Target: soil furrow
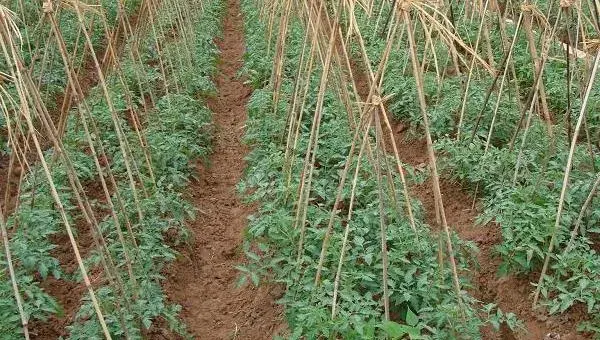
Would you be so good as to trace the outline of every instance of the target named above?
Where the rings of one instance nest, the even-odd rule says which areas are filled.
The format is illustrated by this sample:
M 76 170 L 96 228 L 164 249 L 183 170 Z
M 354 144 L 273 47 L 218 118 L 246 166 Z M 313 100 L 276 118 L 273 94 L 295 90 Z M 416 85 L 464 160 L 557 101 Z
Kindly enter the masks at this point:
M 214 115 L 215 134 L 213 142 L 213 152 L 207 167 L 198 164 L 198 180 L 191 183 L 189 190 L 192 199 L 198 210 L 197 219 L 190 225 L 192 240 L 189 247 L 181 250 L 183 256 L 168 272 L 168 281 L 165 286 L 169 299 L 183 307 L 181 314 L 191 333 L 198 339 L 270 339 L 280 331 L 282 323 L 282 308 L 274 303 L 278 292 L 267 285 L 262 285 L 258 288 L 248 286 L 236 288 L 239 273 L 234 267 L 244 261 L 242 246 L 248 216 L 255 211 L 255 207 L 244 205 L 236 191 L 236 185 L 242 177 L 246 164 L 244 158 L 249 150 L 242 142 L 246 117 L 246 105 L 252 91 L 237 75 L 242 66 L 245 47 L 243 37 L 243 18 L 240 12 L 239 0 L 227 0 L 223 37 L 216 42 L 221 52 L 218 74 L 215 79 L 219 95 L 208 100 L 208 104 Z

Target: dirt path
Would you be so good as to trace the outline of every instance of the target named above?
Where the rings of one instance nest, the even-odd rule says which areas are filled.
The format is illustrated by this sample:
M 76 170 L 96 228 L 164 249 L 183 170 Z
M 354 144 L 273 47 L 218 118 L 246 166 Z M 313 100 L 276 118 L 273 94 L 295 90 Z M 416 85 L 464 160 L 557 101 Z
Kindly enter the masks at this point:
M 242 67 L 245 48 L 243 38 L 243 18 L 240 13 L 239 0 L 227 0 L 228 12 L 224 17 L 224 36 L 217 43 L 221 53 L 219 72 L 215 80 L 218 90 L 218 96 L 209 100 L 209 106 L 214 113 L 214 123 L 216 127 L 214 150 L 207 168 L 199 166 L 199 180 L 192 183 L 189 190 L 195 205 L 199 210 L 196 221 L 189 226 L 193 235 L 191 246 L 182 250 L 183 256 L 168 272 L 169 278 L 165 288 L 171 301 L 183 306 L 182 315 L 190 332 L 198 339 L 271 339 L 279 330 L 282 323 L 282 308 L 276 304 L 271 288 L 262 285 L 258 288 L 248 286 L 237 290 L 235 286 L 239 273 L 234 267 L 245 260 L 242 249 L 243 231 L 247 224 L 247 217 L 256 209 L 242 204 L 236 192 L 236 185 L 242 177 L 246 164 L 244 158 L 249 149 L 241 143 L 246 117 L 246 104 L 251 93 L 250 87 L 243 84 L 243 80 L 237 78 L 237 72 Z

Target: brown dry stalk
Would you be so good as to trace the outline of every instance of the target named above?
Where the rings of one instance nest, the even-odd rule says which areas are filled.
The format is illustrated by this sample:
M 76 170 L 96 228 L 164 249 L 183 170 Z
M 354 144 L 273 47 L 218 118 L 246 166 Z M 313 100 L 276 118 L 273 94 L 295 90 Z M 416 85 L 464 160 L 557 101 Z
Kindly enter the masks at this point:
M 534 77 L 544 77 L 539 73 L 543 73 L 543 69 L 541 68 L 540 59 L 535 43 L 532 26 L 532 22 L 535 16 L 531 14 L 535 10 L 532 5 L 527 6 L 523 6 L 523 11 L 524 15 L 523 26 L 527 37 L 529 50 L 533 61 Z M 546 95 L 544 83 L 541 81 L 538 88 L 539 93 L 538 96 L 540 100 L 540 110 L 541 116 L 543 116 L 545 120 L 550 138 L 553 139 L 553 135 L 552 120 L 549 112 Z
M 346 252 L 352 220 L 352 215 L 355 198 L 356 188 L 358 181 L 359 173 L 361 166 L 360 160 L 369 138 L 367 129 L 362 136 L 362 141 L 359 153 L 358 154 L 358 162 L 353 177 L 348 212 L 345 223 L 346 223 L 344 233 L 336 274 L 334 281 L 334 286 L 332 302 L 332 318 L 336 318 L 337 298 L 344 258 Z M 373 117 L 372 114 L 367 120 L 367 127 L 371 125 Z
M 104 175 L 103 168 L 100 163 L 96 150 L 93 139 L 89 131 L 86 115 L 93 119 L 87 107 L 87 104 L 76 74 L 73 74 L 71 63 L 67 55 L 64 40 L 56 22 L 54 18 L 50 17 L 51 24 L 63 61 L 68 80 L 67 88 L 71 89 L 73 98 L 77 99 L 77 106 L 78 110 L 92 156 L 96 167 L 106 200 L 110 208 L 111 215 L 113 219 L 119 239 L 123 248 L 125 260 L 129 276 L 133 286 L 137 286 L 135 275 L 133 274 L 132 261 L 121 230 L 121 224 L 119 219 L 109 190 Z M 103 237 L 98 224 L 95 220 L 92 208 L 85 198 L 86 201 L 84 210 L 86 218 L 102 239 Z M 78 179 L 75 192 L 78 198 L 80 194 L 85 196 Z M 110 265 L 112 274 L 117 280 L 121 280 L 117 274 L 113 264 Z M 110 254 L 106 251 L 100 254 L 106 253 L 102 258 L 104 263 L 108 259 L 111 263 Z M 117 291 L 123 291 L 123 284 L 119 282 Z M 106 155 L 102 149 L 102 158 L 107 159 Z M 69 167 L 73 173 L 75 172 L 71 165 Z M 116 183 L 113 183 L 113 187 L 116 187 Z M 55 144 L 60 144 L 57 140 Z M 73 177 L 77 178 L 76 173 Z
M 24 311 L 21 293 L 20 293 L 14 269 L 7 230 L 5 219 L 5 215 L 3 212 L 2 206 L 0 204 L 0 232 L 8 269 L 13 291 L 21 321 L 25 339 L 29 340 L 28 322 L 28 318 Z M 0 95 L 0 107 L 5 114 L 8 110 L 2 95 Z M 4 10 L 1 6 L 0 11 Z M 3 88 L 1 92 L 5 92 Z
M 577 146 L 577 141 L 586 113 L 590 95 L 593 86 L 600 61 L 600 50 L 598 50 L 589 79 L 585 95 L 583 98 L 582 104 L 570 147 L 570 150 L 565 170 L 559 202 L 554 226 L 548 249 L 534 295 L 533 307 L 536 307 L 551 257 L 556 241 L 557 236 L 559 232 L 561 219 L 564 206 L 566 193 L 569 185 L 570 174 L 572 169 L 574 153 Z
M 329 73 L 331 66 L 331 61 L 333 57 L 333 52 L 336 40 L 336 30 L 332 29 L 330 34 L 328 48 L 322 73 L 317 97 L 317 101 L 313 118 L 312 126 L 304 164 L 304 169 L 302 174 L 299 198 L 294 228 L 300 228 L 300 238 L 298 244 L 298 263 L 301 263 L 301 256 L 303 252 L 304 233 L 306 228 L 306 223 L 309 199 L 312 183 L 312 179 L 315 167 L 315 162 L 318 146 L 319 131 L 321 126 L 321 121 L 323 110 L 323 105 L 329 77 Z
M 416 83 L 418 98 L 423 119 L 423 125 L 427 142 L 427 148 L 432 177 L 433 188 L 435 199 L 441 220 L 441 225 L 445 234 L 448 257 L 451 265 L 454 288 L 458 302 L 464 317 L 464 309 L 460 292 L 461 290 L 451 237 L 450 233 L 450 229 L 447 222 L 441 192 L 435 152 L 433 147 L 433 143 L 429 127 L 429 119 L 427 113 L 427 106 L 424 94 L 422 76 L 419 65 L 416 46 L 414 38 L 414 33 L 409 28 L 408 35 L 409 47 L 413 69 L 413 74 Z M 403 18 L 407 26 L 411 27 L 411 19 L 407 10 L 402 11 Z
M 15 26 L 9 23 L 8 10 L 0 6 L 0 43 L 5 58 L 9 63 L 9 67 L 11 74 L 20 102 L 20 113 L 25 120 L 30 131 L 34 132 L 32 136 L 36 151 L 49 185 L 51 194 L 55 202 L 56 207 L 63 221 L 80 271 L 83 278 L 102 329 L 104 334 L 107 339 L 111 339 L 104 317 L 97 300 L 86 269 L 80 254 L 78 245 L 74 237 L 70 222 L 53 181 L 50 170 L 44 156 L 42 148 L 38 139 L 32 119 L 30 108 L 28 104 L 30 96 L 28 82 L 23 78 L 28 76 L 24 71 L 23 64 L 16 47 L 18 44 L 14 41 L 13 36 L 19 39 L 18 32 Z
M 292 4 L 292 0 L 284 0 L 283 5 L 284 11 L 280 17 L 279 26 L 279 33 L 276 45 L 276 51 L 274 59 L 275 66 L 274 64 L 272 79 L 273 85 L 273 106 L 275 113 L 277 112 L 279 100 L 282 75 L 282 70 L 284 62 L 285 50 L 288 28 L 289 18 L 291 14 Z
M 143 220 L 143 215 L 134 177 L 134 172 L 132 169 L 135 162 L 131 157 L 131 152 L 119 122 L 117 114 L 106 82 L 105 77 L 97 57 L 92 52 L 92 57 L 99 79 L 99 84 L 102 90 L 108 107 L 111 114 L 111 116 L 119 142 L 120 150 L 123 156 L 124 163 L 138 214 L 140 221 Z M 93 50 L 93 44 L 90 36 L 84 23 L 80 0 L 72 0 L 72 4 L 85 37 L 86 42 L 90 50 Z M 139 176 L 139 172 L 135 173 Z
M 579 231 L 585 215 L 587 210 L 595 196 L 600 185 L 600 173 L 598 173 L 597 177 L 591 188 L 589 193 L 581 209 L 577 219 L 574 225 L 572 230 L 570 239 L 561 256 L 563 256 L 571 250 L 576 237 L 577 237 Z

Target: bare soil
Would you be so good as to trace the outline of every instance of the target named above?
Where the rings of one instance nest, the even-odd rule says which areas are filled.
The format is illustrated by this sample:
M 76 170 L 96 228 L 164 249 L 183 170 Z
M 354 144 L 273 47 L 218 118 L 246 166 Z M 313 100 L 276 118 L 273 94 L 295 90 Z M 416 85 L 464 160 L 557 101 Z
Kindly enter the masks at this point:
M 40 282 L 40 286 L 50 295 L 58 301 L 62 309 L 62 313 L 50 316 L 47 321 L 33 320 L 30 324 L 30 332 L 31 338 L 40 340 L 45 339 L 49 340 L 61 337 L 68 337 L 68 331 L 66 327 L 73 323 L 87 289 L 82 282 L 77 282 L 74 278 L 68 279 L 58 279 L 51 276 Z M 52 237 L 52 242 L 58 246 L 52 252 L 53 256 L 59 260 L 63 272 L 69 276 L 75 275 L 79 273 L 78 265 L 74 257 L 73 252 L 68 236 L 65 234 L 57 234 Z M 76 220 L 76 228 L 78 233 L 77 240 L 82 257 L 86 258 L 95 247 L 93 241 L 92 231 L 85 221 L 81 220 Z M 105 278 L 101 270 L 96 269 L 88 272 L 92 285 L 96 286 L 105 283 Z
M 240 12 L 239 0 L 227 0 L 228 10 L 224 20 L 224 37 L 216 42 L 221 52 L 219 72 L 215 80 L 218 90 L 218 96 L 209 100 L 208 105 L 213 112 L 216 131 L 214 138 L 214 149 L 207 168 L 198 163 L 199 180 L 191 182 L 189 190 L 192 199 L 198 210 L 198 217 L 189 227 L 193 235 L 191 245 L 181 250 L 182 256 L 167 272 L 168 280 L 164 286 L 171 301 L 183 307 L 181 314 L 191 333 L 198 339 L 270 339 L 284 330 L 283 309 L 274 302 L 283 293 L 279 287 L 264 285 L 259 287 L 247 286 L 237 289 L 236 284 L 241 273 L 234 267 L 244 261 L 242 246 L 248 216 L 256 211 L 254 207 L 243 204 L 236 192 L 236 185 L 242 177 L 246 164 L 244 158 L 249 150 L 242 142 L 246 117 L 246 105 L 252 89 L 236 76 L 242 66 L 245 47 L 243 37 L 243 19 Z

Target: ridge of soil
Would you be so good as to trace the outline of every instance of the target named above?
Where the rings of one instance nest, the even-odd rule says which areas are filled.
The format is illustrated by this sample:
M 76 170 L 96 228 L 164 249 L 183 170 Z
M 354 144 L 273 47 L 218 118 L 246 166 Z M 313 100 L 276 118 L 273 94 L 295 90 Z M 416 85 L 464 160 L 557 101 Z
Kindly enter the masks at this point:
M 510 275 L 502 278 L 497 275 L 501 260 L 495 253 L 494 247 L 502 243 L 501 227 L 498 223 L 491 222 L 483 226 L 476 224 L 476 219 L 483 210 L 481 200 L 476 200 L 473 207 L 473 196 L 458 183 L 440 174 L 440 188 L 448 224 L 463 240 L 475 242 L 479 250 L 476 255 L 479 266 L 471 269 L 470 276 L 473 287 L 464 287 L 476 298 L 485 303 L 494 303 L 505 313 L 512 312 L 523 322 L 524 330 L 513 332 L 504 324 L 499 332 L 488 326 L 481 330 L 483 339 L 521 340 L 532 339 L 540 340 L 553 337 L 546 337 L 551 333 L 557 333 L 562 340 L 588 339 L 577 331 L 577 324 L 587 318 L 583 308 L 576 306 L 563 314 L 549 316 L 542 307 L 532 311 L 532 299 L 531 294 L 533 290 L 531 283 L 536 281 L 539 274 L 534 273 L 529 277 Z M 428 168 L 427 142 L 425 138 L 409 138 L 409 125 L 391 117 L 391 113 L 387 112 L 393 130 L 395 142 L 402 162 L 418 169 Z M 425 222 L 431 226 L 436 226 L 435 201 L 431 179 L 421 184 L 411 184 L 408 192 L 422 203 L 425 213 Z M 351 67 L 355 78 L 357 91 L 362 98 L 369 94 L 369 83 L 365 72 L 355 60 L 351 60 Z
M 192 199 L 199 212 L 196 220 L 189 225 L 192 241 L 190 246 L 180 250 L 183 256 L 166 271 L 168 279 L 164 286 L 170 301 L 182 306 L 181 314 L 191 334 L 200 339 L 270 339 L 284 329 L 283 308 L 274 302 L 281 294 L 281 289 L 263 284 L 257 288 L 249 285 L 241 288 L 235 288 L 239 273 L 235 266 L 244 261 L 242 246 L 248 216 L 255 211 L 255 207 L 244 205 L 236 192 L 236 185 L 242 177 L 246 164 L 244 159 L 249 148 L 242 144 L 246 115 L 246 105 L 252 91 L 236 74 L 242 66 L 245 49 L 243 33 L 243 18 L 240 12 L 239 0 L 227 0 L 227 13 L 224 17 L 224 35 L 217 42 L 221 55 L 218 74 L 215 78 L 218 91 L 217 97 L 208 100 L 208 106 L 214 114 L 214 123 L 216 130 L 213 142 L 213 152 L 207 167 L 198 164 L 199 179 L 191 182 L 189 190 Z

